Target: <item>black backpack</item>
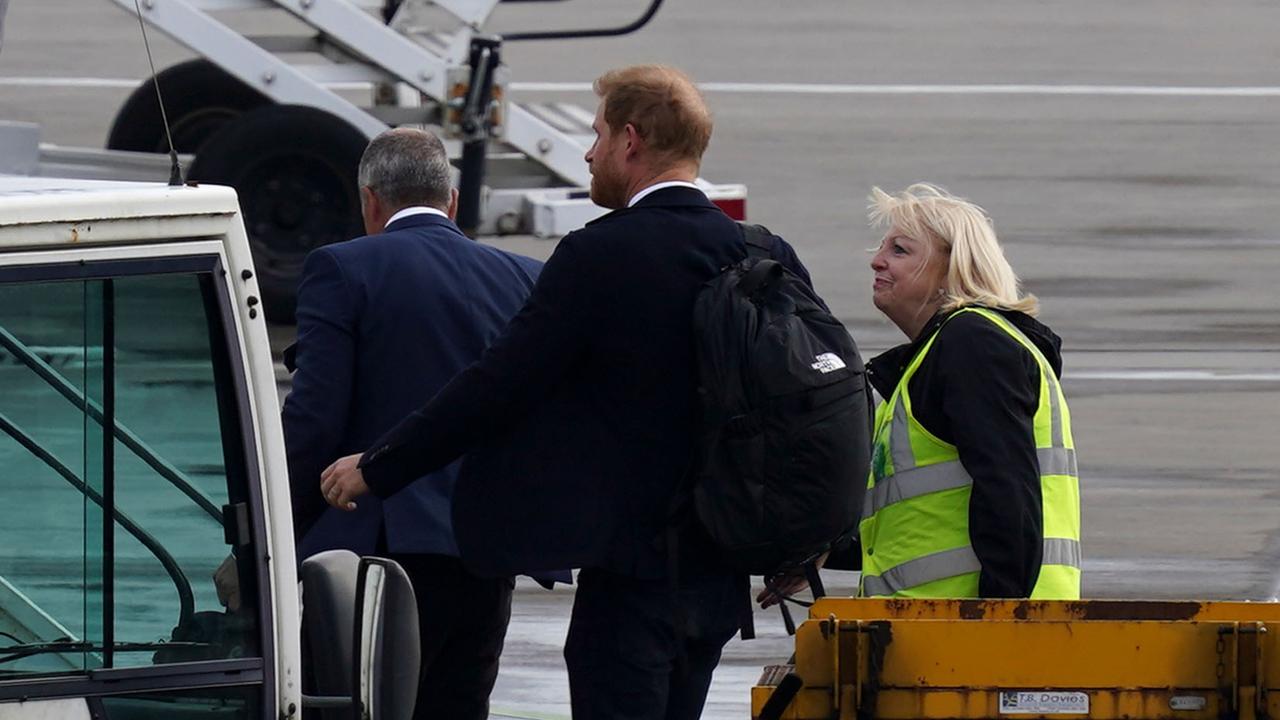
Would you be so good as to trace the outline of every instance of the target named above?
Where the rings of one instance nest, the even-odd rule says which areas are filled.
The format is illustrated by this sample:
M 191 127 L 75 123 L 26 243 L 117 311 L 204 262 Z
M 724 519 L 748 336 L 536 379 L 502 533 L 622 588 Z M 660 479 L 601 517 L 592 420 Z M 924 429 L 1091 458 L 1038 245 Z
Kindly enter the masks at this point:
M 729 566 L 747 573 L 767 576 L 802 568 L 856 528 L 867 483 L 870 449 L 868 399 L 862 361 L 853 339 L 806 282 L 770 258 L 773 237 L 763 227 L 741 224 L 749 255 L 704 285 L 695 302 L 693 318 L 702 412 L 697 461 L 691 477 L 693 505 L 696 517 Z

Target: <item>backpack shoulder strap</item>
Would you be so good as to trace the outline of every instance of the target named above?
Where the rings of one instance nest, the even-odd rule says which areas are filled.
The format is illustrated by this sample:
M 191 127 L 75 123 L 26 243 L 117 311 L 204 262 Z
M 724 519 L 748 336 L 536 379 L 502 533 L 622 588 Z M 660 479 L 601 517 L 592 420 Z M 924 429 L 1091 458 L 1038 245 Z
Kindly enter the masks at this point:
M 748 251 L 748 257 L 771 258 L 774 245 L 771 232 L 761 225 L 739 222 L 738 224 Z

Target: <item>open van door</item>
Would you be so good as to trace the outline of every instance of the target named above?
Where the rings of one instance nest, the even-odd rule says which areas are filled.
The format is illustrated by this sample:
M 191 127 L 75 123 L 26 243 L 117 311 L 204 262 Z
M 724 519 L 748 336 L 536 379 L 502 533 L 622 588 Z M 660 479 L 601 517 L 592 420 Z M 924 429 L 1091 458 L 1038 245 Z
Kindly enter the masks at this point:
M 309 716 L 326 704 L 303 701 L 300 604 L 287 474 L 274 371 L 248 244 L 233 190 L 0 176 L 0 715 L 8 719 L 59 717 L 146 720 L 163 717 L 270 719 Z M 349 668 L 354 690 L 317 689 L 365 717 L 397 719 L 411 714 L 416 683 L 397 679 L 416 664 L 402 637 L 418 638 L 412 591 L 395 563 L 350 557 L 346 564 L 354 578 L 344 593 L 311 596 L 316 610 L 329 606 L 330 618 L 311 629 L 320 659 Z M 345 614 L 347 630 L 338 644 L 334 619 Z

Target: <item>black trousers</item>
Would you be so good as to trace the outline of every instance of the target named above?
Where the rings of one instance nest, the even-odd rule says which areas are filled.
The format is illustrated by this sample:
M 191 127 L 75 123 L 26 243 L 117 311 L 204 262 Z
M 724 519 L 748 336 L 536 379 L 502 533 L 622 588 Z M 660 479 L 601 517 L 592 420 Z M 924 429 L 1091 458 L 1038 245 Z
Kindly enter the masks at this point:
M 744 578 L 721 576 L 682 579 L 680 592 L 674 594 L 666 580 L 639 580 L 597 569 L 584 569 L 579 575 L 565 651 L 574 720 L 692 720 L 700 717 L 715 667 L 725 643 L 735 634 L 740 624 L 742 604 L 749 592 Z M 684 666 L 677 660 L 683 648 Z
M 422 656 L 422 674 L 413 719 L 486 720 L 489 716 L 489 697 L 496 681 L 501 653 L 510 616 L 514 582 L 512 578 L 480 578 L 468 572 L 457 558 L 440 555 L 387 553 L 389 558 L 397 561 L 406 571 L 414 588 L 418 607 Z

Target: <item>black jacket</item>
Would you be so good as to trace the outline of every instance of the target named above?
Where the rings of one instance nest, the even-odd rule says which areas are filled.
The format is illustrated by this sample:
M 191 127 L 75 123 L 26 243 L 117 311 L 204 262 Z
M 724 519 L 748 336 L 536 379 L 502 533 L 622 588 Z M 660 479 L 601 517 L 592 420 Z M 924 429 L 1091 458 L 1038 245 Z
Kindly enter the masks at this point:
M 690 463 L 697 412 L 692 306 L 701 285 L 747 254 L 738 226 L 695 189 L 669 188 L 652 193 L 632 208 L 615 211 L 564 238 L 546 264 L 527 304 L 478 362 L 462 372 L 431 401 L 374 444 L 362 459 L 365 480 L 377 496 L 388 497 L 414 479 L 468 452 L 454 497 L 454 526 L 462 558 L 476 573 L 492 574 L 566 567 L 599 567 L 636 577 L 657 579 L 665 574 L 663 535 L 671 500 Z M 807 281 L 809 277 L 789 246 L 778 238 L 773 256 Z
M 883 398 L 889 398 L 911 360 L 942 323 L 936 342 L 908 384 L 915 419 L 939 439 L 957 447 L 961 463 L 973 479 L 969 519 L 971 544 L 982 566 L 978 593 L 984 598 L 1029 597 L 1039 575 L 1043 546 L 1043 518 L 1039 470 L 1032 422 L 1039 403 L 1040 368 L 1032 354 L 993 323 L 974 313 L 963 313 L 942 324 L 949 315 L 941 313 L 932 318 L 916 341 L 892 349 L 868 362 L 868 380 Z M 1044 325 L 1021 312 L 1000 312 L 1038 347 L 1060 378 L 1061 374 L 1060 338 Z

